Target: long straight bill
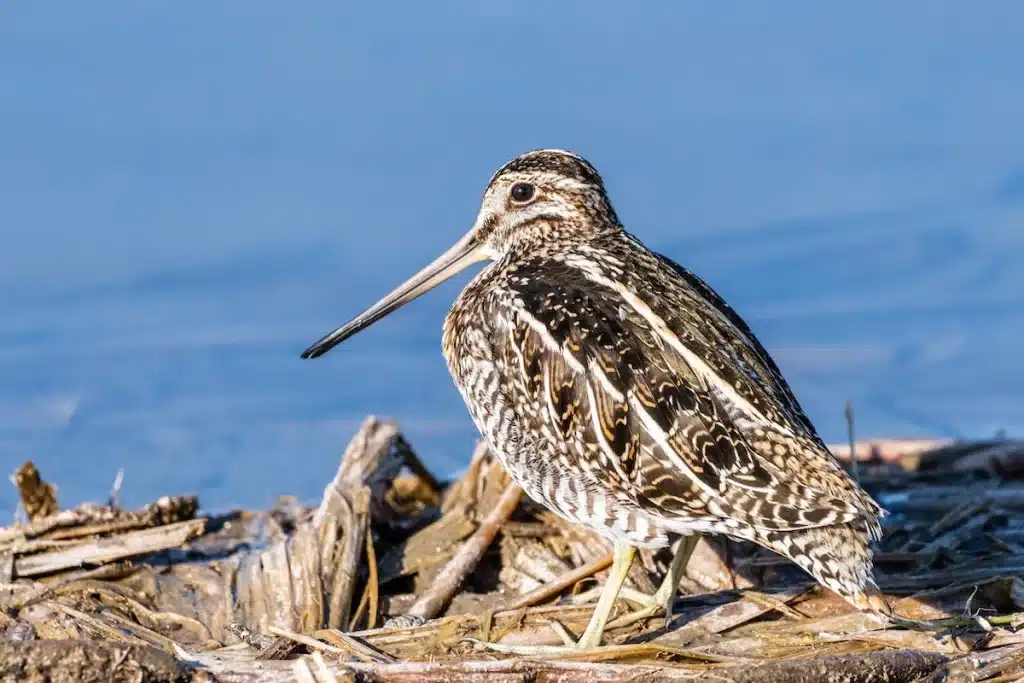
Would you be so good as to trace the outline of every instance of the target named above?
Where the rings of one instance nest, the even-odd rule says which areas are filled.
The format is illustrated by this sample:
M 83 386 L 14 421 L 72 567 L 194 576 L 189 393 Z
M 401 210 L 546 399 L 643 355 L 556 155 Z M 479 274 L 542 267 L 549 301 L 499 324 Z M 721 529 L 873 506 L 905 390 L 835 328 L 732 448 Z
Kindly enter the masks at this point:
M 328 352 L 335 346 L 460 272 L 469 266 L 486 258 L 476 241 L 474 234 L 471 232 L 443 254 L 379 301 L 343 326 L 338 328 L 317 341 L 302 353 L 301 358 L 316 358 Z

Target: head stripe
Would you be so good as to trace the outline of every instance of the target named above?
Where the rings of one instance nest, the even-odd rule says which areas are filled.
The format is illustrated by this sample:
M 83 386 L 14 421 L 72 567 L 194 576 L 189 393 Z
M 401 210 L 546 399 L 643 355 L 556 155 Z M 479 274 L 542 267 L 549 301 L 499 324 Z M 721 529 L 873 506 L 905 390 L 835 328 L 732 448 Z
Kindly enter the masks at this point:
M 555 173 L 579 181 L 588 185 L 603 187 L 603 182 L 597 170 L 588 162 L 580 156 L 570 151 L 558 149 L 539 149 L 517 156 L 503 166 L 493 175 L 488 184 L 488 188 L 501 176 L 509 173 L 546 171 Z

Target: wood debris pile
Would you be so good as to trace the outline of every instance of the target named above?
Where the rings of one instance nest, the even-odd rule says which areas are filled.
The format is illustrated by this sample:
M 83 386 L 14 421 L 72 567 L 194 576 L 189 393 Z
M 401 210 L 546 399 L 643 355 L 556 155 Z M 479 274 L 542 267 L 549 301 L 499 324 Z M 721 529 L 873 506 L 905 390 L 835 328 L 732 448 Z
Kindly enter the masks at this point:
M 501 652 L 505 645 L 563 645 L 583 632 L 610 561 L 610 545 L 586 529 L 568 524 L 525 498 L 483 447 L 476 450 L 466 472 L 455 482 L 438 482 L 418 459 L 394 423 L 370 417 L 352 440 L 317 507 L 283 499 L 274 510 L 203 516 L 195 496 L 165 497 L 135 512 L 111 503 L 60 510 L 54 488 L 28 462 L 13 475 L 28 522 L 0 529 L 0 681 L 210 681 L 260 683 L 351 681 L 795 681 L 1024 681 L 1024 448 L 1024 442 L 951 443 L 881 442 L 857 451 L 861 483 L 891 512 L 877 556 L 876 578 L 900 619 L 888 625 L 855 610 L 781 558 L 757 547 L 703 538 L 688 567 L 670 625 L 662 617 L 633 620 L 630 603 L 621 599 L 601 649 L 522 656 Z M 626 582 L 632 590 L 653 593 L 670 559 L 668 551 L 643 552 Z

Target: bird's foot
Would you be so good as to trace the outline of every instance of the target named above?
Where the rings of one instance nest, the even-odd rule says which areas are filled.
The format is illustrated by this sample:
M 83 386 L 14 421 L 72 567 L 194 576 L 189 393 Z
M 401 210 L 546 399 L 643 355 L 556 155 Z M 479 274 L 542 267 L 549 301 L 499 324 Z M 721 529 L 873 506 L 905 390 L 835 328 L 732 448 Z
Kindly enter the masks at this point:
M 563 645 L 509 645 L 486 642 L 471 638 L 464 639 L 481 648 L 504 653 L 525 656 L 564 655 L 570 653 L 577 653 L 588 650 L 600 648 L 603 630 L 599 631 L 590 625 L 577 641 L 559 621 L 551 621 L 548 626 L 563 640 Z
M 600 647 L 606 628 L 624 624 L 633 623 L 644 616 L 630 619 L 631 615 L 626 615 L 624 623 L 622 617 L 609 624 L 608 621 L 617 597 L 636 598 L 642 607 L 641 613 L 648 609 L 652 615 L 675 593 L 675 583 L 667 580 L 653 597 L 634 591 L 628 591 L 622 595 L 623 584 L 636 552 L 636 548 L 617 541 L 614 546 L 613 563 L 608 578 L 600 592 L 600 597 L 585 631 L 578 641 L 574 642 L 572 636 L 558 622 L 552 622 L 551 627 L 565 643 L 563 647 L 541 646 L 508 646 L 479 643 L 492 650 L 516 654 L 539 655 L 558 653 L 587 651 Z
M 623 586 L 618 593 L 617 600 L 624 600 L 628 602 L 643 606 L 650 605 L 655 596 L 650 595 L 629 587 Z M 589 590 L 572 596 L 571 601 L 572 604 L 584 604 L 596 601 L 600 596 L 604 586 L 597 586 Z
M 551 627 L 563 640 L 564 645 L 514 645 L 486 642 L 471 638 L 464 639 L 472 643 L 479 648 L 507 654 L 512 654 L 520 656 L 533 656 L 562 655 L 600 648 L 600 634 L 595 638 L 586 632 L 578 641 L 574 641 L 571 634 L 557 622 L 552 622 Z
M 578 653 L 603 647 L 601 643 L 603 632 L 599 633 L 588 628 L 578 640 L 574 641 L 572 635 L 557 622 L 552 622 L 551 627 L 563 640 L 564 645 L 514 645 L 484 642 L 473 638 L 464 639 L 480 648 L 502 653 L 523 656 L 565 655 L 571 653 Z M 656 597 L 637 592 L 629 596 L 622 596 L 628 601 L 642 605 L 640 609 L 625 614 L 609 622 L 605 628 L 621 628 L 657 615 L 665 610 L 665 605 L 656 601 Z M 666 626 L 671 622 L 670 611 L 666 615 Z
M 651 599 L 638 610 L 631 612 L 620 617 L 609 624 L 610 627 L 621 627 L 635 623 L 658 615 L 659 614 L 664 614 L 664 625 L 666 629 L 671 625 L 673 618 L 672 607 L 671 602 L 667 605 L 659 601 L 653 596 L 647 596 Z
M 673 618 L 672 610 L 673 596 L 666 597 L 664 590 L 652 595 L 624 586 L 619 592 L 618 599 L 637 605 L 639 609 L 625 614 L 609 623 L 609 627 L 622 627 L 655 616 L 664 611 L 666 628 L 670 625 Z M 574 596 L 572 600 L 573 604 L 583 604 L 591 601 L 600 591 L 600 587 Z

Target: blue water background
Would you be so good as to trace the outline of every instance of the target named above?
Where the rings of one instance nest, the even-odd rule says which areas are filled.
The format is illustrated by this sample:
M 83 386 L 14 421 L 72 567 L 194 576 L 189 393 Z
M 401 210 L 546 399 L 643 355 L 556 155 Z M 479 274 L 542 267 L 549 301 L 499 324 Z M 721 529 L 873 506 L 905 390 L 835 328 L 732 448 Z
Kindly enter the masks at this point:
M 0 471 L 32 458 L 68 503 L 103 498 L 118 469 L 125 469 L 124 501 L 137 505 L 165 493 L 198 492 L 207 508 L 268 504 L 281 492 L 317 498 L 348 438 L 367 412 L 395 416 L 422 457 L 442 476 L 461 470 L 476 434 L 440 357 L 442 315 L 469 275 L 450 282 L 318 362 L 301 361 L 299 351 L 433 258 L 470 226 L 489 174 L 516 153 L 543 146 L 571 147 L 600 168 L 622 219 L 642 240 L 703 275 L 746 317 L 781 365 L 826 440 L 844 439 L 843 402 L 854 401 L 861 435 L 982 436 L 1024 428 L 1024 268 L 1024 4 L 1016 0 L 735 3 L 652 1 L 357 3 L 173 2 L 3 3 L 0 19 Z M 0 487 L 0 511 L 14 508 L 14 487 Z

